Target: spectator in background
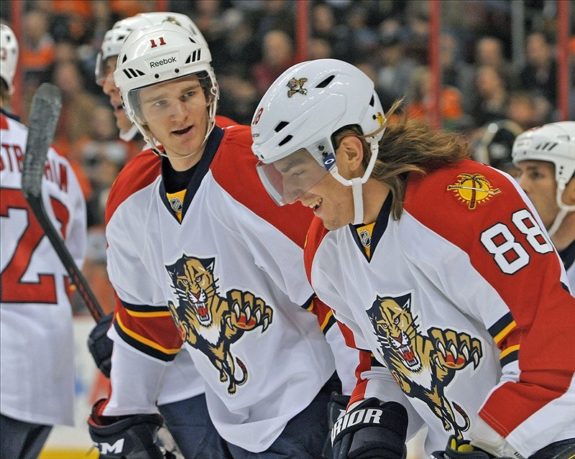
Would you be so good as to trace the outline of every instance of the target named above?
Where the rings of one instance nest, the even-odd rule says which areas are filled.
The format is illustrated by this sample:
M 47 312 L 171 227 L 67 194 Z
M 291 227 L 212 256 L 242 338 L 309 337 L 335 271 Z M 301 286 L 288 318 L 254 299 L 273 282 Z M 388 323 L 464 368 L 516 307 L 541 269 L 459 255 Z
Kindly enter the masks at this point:
M 505 57 L 502 43 L 500 39 L 492 36 L 486 36 L 481 38 L 476 42 L 475 49 L 475 63 L 476 67 L 489 66 L 495 68 L 508 87 L 512 85 L 515 79 L 512 67 Z
M 553 106 L 557 103 L 557 95 L 556 91 L 557 79 L 557 71 L 556 62 L 553 56 L 552 48 L 544 33 L 540 32 L 535 32 L 528 35 L 526 42 L 526 63 L 519 73 L 521 88 L 527 90 L 534 94 L 545 97 L 549 103 Z
M 384 31 L 380 37 L 378 77 L 376 83 L 377 92 L 382 96 L 381 102 L 385 109 L 391 106 L 394 100 L 404 97 L 407 91 L 411 75 L 416 67 L 416 62 L 412 59 L 406 56 L 405 44 L 403 40 L 398 25 Z
M 546 99 L 540 96 L 535 96 L 527 91 L 517 90 L 509 93 L 507 108 L 507 118 L 515 122 L 524 130 L 542 125 L 548 119 L 550 106 Z
M 55 54 L 54 41 L 48 32 L 49 28 L 49 17 L 45 12 L 38 9 L 34 9 L 25 13 L 23 20 L 23 34 L 21 56 L 22 71 L 25 91 L 23 95 L 31 95 L 41 82 L 48 81 L 50 77 L 51 68 L 54 62 Z
M 508 97 L 507 90 L 503 79 L 495 67 L 488 65 L 483 65 L 476 70 L 474 93 L 475 95 L 475 101 L 470 113 L 476 126 L 482 126 L 490 122 L 505 119 Z
M 285 32 L 281 30 L 275 29 L 267 32 L 263 38 L 263 56 L 261 61 L 254 65 L 253 70 L 253 76 L 259 96 L 263 95 L 269 86 L 275 79 L 295 62 L 293 39 Z
M 407 91 L 407 99 L 406 112 L 408 118 L 418 120 L 428 125 L 431 125 L 431 111 L 433 101 L 431 91 L 431 72 L 427 66 L 419 66 L 412 74 L 410 81 L 410 85 Z M 443 127 L 448 130 L 455 130 L 465 115 L 462 108 L 462 97 L 460 92 L 457 88 L 447 85 L 443 85 L 439 99 L 441 106 L 441 114 L 443 122 Z

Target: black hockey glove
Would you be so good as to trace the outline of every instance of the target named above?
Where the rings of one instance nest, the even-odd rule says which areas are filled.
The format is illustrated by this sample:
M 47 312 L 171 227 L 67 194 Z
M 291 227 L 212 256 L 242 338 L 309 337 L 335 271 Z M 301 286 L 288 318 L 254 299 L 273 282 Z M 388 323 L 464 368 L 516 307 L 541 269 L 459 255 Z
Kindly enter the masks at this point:
M 111 313 L 102 318 L 95 326 L 90 333 L 87 342 L 88 348 L 93 358 L 96 365 L 104 375 L 108 378 L 110 377 L 111 365 L 111 359 L 113 348 L 113 341 L 107 336 L 107 332 L 111 325 L 113 314 Z
M 431 457 L 434 459 L 492 459 L 496 457 L 480 449 L 471 445 L 469 441 L 457 439 L 455 436 L 450 436 L 447 447 L 446 447 L 445 451 L 437 451 L 433 453 Z M 496 459 L 513 459 L 509 458 L 501 457 Z
M 100 452 L 100 459 L 165 459 L 172 456 L 166 456 L 157 442 L 157 433 L 163 422 L 161 415 L 157 414 L 145 414 L 115 417 L 98 415 L 98 408 L 106 401 L 102 398 L 94 406 L 88 420 L 90 437 Z
M 342 395 L 336 392 L 333 392 L 327 406 L 328 412 L 328 426 L 330 433 L 334 425 L 340 417 L 344 415 L 351 396 Z M 333 454 L 331 438 L 329 434 L 324 444 L 324 447 L 322 451 L 322 459 L 333 459 Z
M 331 433 L 334 459 L 403 459 L 407 456 L 405 444 L 408 422 L 407 412 L 401 404 L 394 402 L 382 402 L 376 398 L 368 398 L 341 417 L 335 423 Z

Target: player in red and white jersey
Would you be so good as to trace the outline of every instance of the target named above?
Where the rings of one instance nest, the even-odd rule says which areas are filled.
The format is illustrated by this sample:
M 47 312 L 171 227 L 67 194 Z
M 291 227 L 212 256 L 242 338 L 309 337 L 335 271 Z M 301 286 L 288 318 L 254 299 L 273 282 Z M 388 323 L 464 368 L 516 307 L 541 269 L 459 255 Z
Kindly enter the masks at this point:
M 1 275 L 0 300 L 0 456 L 8 459 L 37 457 L 54 425 L 74 425 L 74 375 L 72 310 L 70 305 L 66 271 L 37 220 L 33 215 L 21 190 L 21 180 L 28 129 L 6 111 L 12 92 L 18 54 L 17 40 L 12 30 L 2 23 L 0 29 L 0 176 L 0 261 Z M 82 265 L 86 246 L 86 211 L 81 189 L 67 159 L 49 149 L 42 185 L 42 196 L 47 213 L 60 233 L 77 264 Z
M 525 132 L 516 139 L 512 151 L 513 159 L 520 172 L 518 180 L 521 187 L 532 201 L 563 261 L 569 278 L 571 289 L 575 291 L 575 121 L 565 121 L 545 125 Z
M 315 212 L 305 247 L 306 270 L 315 292 L 350 330 L 349 341 L 364 352 L 348 413 L 335 424 L 332 435 L 336 457 L 354 457 L 361 449 L 381 451 L 376 457 L 402 458 L 404 439 L 425 424 L 429 430 L 424 448 L 436 458 L 567 457 L 575 452 L 575 353 L 571 331 L 575 329 L 575 299 L 571 296 L 564 268 L 532 204 L 510 176 L 468 159 L 466 145 L 456 136 L 409 122 L 387 123 L 370 79 L 356 67 L 338 60 L 326 59 L 296 64 L 277 79 L 264 96 L 252 120 L 253 150 L 262 162 L 258 167 L 261 179 L 278 205 L 298 201 Z
M 188 353 L 184 351 L 169 357 L 173 362 L 167 369 L 160 392 L 157 396 L 158 407 L 170 432 L 186 458 L 201 457 L 204 448 L 209 447 L 213 438 L 218 436 L 207 414 L 203 383 Z M 114 113 L 121 140 L 144 145 L 137 128 L 126 115 L 123 108 L 119 90 L 114 83 L 113 74 L 122 45 L 132 31 L 167 21 L 175 23 L 186 28 L 203 40 L 201 34 L 191 20 L 183 14 L 156 12 L 139 14 L 119 21 L 105 34 L 101 49 L 98 55 L 95 73 L 97 82 L 108 97 Z M 125 191 L 127 186 L 135 192 L 140 187 L 146 186 L 160 176 L 160 158 L 149 149 L 145 149 L 138 154 L 123 168 L 111 189 L 107 203 L 106 225 L 110 225 L 109 216 L 126 196 Z M 105 317 L 94 329 L 90 336 L 89 347 L 100 369 L 109 377 L 112 342 L 106 335 L 111 322 L 110 317 Z M 139 270 L 143 276 L 146 271 L 140 265 L 139 251 L 135 250 L 130 264 L 121 268 L 127 270 Z M 116 296 L 117 307 L 122 308 L 121 300 Z M 189 435 L 191 429 L 204 434 Z M 171 318 L 168 316 L 163 319 L 171 325 Z M 147 314 L 155 321 L 155 314 Z M 142 321 L 147 319 L 142 312 Z
M 318 302 L 310 301 L 313 293 L 306 278 L 303 263 L 303 242 L 312 213 L 302 208 L 277 209 L 257 179 L 248 126 L 218 127 L 214 122 L 218 92 L 208 47 L 178 26 L 166 23 L 132 33 L 122 48 L 114 78 L 121 91 L 125 109 L 156 153 L 161 156 L 162 175 L 151 180 L 135 163 L 128 164 L 130 180 L 115 184 L 117 201 L 108 205 L 108 270 L 123 307 L 117 309 L 110 335 L 115 342 L 111 374 L 112 392 L 109 400 L 96 405 L 90 420 L 91 435 L 102 450 L 118 438 L 108 429 L 122 416 L 137 414 L 153 427 L 154 397 L 160 386 L 167 362 L 184 346 L 204 381 L 209 415 L 222 438 L 221 451 L 204 450 L 205 457 L 267 457 L 271 454 L 315 458 L 319 457 L 327 431 L 326 405 L 329 399 L 335 365 L 329 343 L 338 346 L 343 342 L 329 310 Z M 125 269 L 134 259 L 138 253 L 137 269 Z M 341 367 L 352 375 L 355 364 Z M 349 361 L 357 360 L 357 352 L 350 352 Z M 144 314 L 157 320 L 142 320 Z

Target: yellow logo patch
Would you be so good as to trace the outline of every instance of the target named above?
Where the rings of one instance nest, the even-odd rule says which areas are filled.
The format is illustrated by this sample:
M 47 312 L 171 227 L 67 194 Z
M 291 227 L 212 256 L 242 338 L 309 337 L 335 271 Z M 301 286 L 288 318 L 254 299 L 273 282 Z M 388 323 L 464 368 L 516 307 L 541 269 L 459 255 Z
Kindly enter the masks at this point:
M 307 78 L 299 78 L 301 79 L 291 78 L 287 84 L 288 89 L 289 87 L 288 93 L 288 97 L 291 98 L 294 94 L 299 93 L 303 95 L 307 95 L 307 91 L 308 90 L 303 87 L 305 83 L 306 81 L 307 83 Z
M 470 210 L 476 209 L 478 203 L 484 203 L 502 191 L 498 188 L 492 187 L 489 181 L 482 174 L 459 174 L 457 184 L 448 185 L 447 190 L 449 191 L 453 191 L 458 200 L 467 205 Z

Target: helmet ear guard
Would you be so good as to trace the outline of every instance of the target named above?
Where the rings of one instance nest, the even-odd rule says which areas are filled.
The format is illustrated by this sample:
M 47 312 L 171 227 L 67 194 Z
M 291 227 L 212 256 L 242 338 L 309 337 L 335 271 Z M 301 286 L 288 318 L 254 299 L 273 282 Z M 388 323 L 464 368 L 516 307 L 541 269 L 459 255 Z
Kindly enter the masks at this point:
M 18 42 L 13 30 L 7 24 L 0 24 L 0 56 L 1 60 L 0 65 L 0 76 L 7 88 L 9 94 L 12 94 L 14 90 L 14 79 L 17 67 L 19 51 Z

